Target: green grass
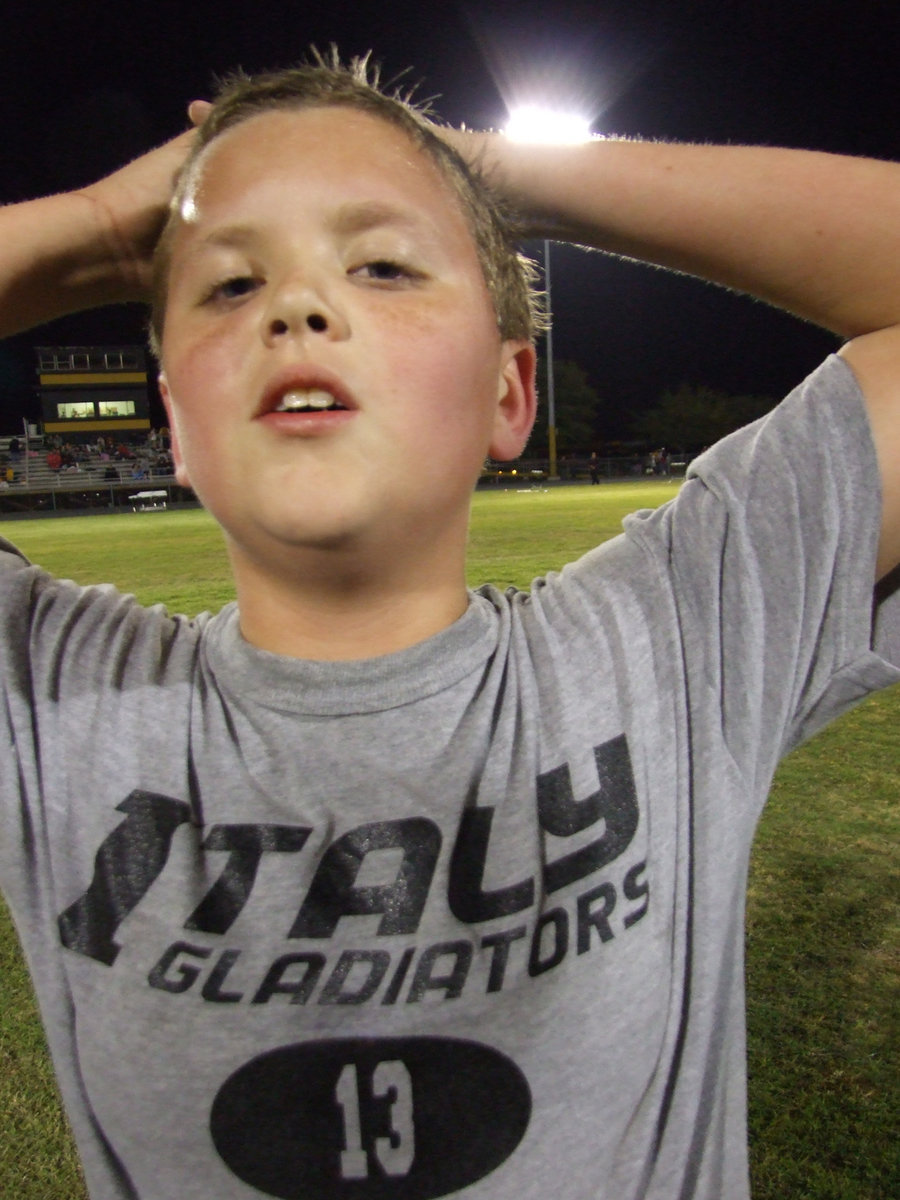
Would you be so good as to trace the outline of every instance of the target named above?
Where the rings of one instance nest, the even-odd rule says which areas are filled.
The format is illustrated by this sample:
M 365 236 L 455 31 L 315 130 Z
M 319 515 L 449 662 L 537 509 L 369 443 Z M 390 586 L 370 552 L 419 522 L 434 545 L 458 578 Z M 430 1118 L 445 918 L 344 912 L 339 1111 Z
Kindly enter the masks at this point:
M 897 789 L 900 778 L 900 688 L 870 699 L 783 763 L 758 835 L 751 878 L 748 917 L 748 1004 L 752 1168 L 755 1200 L 887 1200 L 900 1194 L 897 1127 L 900 1030 L 900 904 Z M 187 613 L 216 608 L 233 596 L 222 541 L 210 517 L 197 511 L 3 523 L 0 531 L 53 572 L 83 581 L 110 580 L 148 603 L 162 600 Z M 24 969 L 6 912 L 0 907 L 0 1104 L 4 1135 L 0 1140 L 0 1200 L 81 1200 L 85 1193 L 59 1107 Z M 618 531 L 623 514 L 657 504 L 675 492 L 671 484 L 654 482 L 567 488 L 546 492 L 481 492 L 474 497 L 470 581 L 522 586 Z
M 783 762 L 757 837 L 750 888 L 748 942 L 751 1126 L 757 1200 L 887 1200 L 900 1194 L 900 876 L 898 784 L 900 780 L 900 692 L 896 688 L 871 698 Z
M 502 589 L 508 586 L 528 587 L 534 577 L 561 567 L 595 545 L 619 533 L 623 517 L 637 509 L 655 507 L 676 493 L 678 486 L 669 482 L 640 482 L 550 489 L 544 492 L 528 490 L 482 491 L 475 495 L 469 559 L 469 583 L 474 586 L 488 581 Z

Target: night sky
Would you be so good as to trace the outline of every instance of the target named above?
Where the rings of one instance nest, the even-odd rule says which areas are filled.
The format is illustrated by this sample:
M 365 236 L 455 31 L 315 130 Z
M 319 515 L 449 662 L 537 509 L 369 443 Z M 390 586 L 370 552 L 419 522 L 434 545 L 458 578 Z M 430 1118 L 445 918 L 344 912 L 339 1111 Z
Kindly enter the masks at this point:
M 64 5 L 11 0 L 0 30 L 0 201 L 9 202 L 86 183 L 182 128 L 186 101 L 209 93 L 211 77 L 238 65 L 255 70 L 291 64 L 310 46 L 337 43 L 346 55 L 373 49 L 388 78 L 406 69 L 446 119 L 479 128 L 503 125 L 508 104 L 538 96 L 585 108 L 598 132 L 666 139 L 766 143 L 900 159 L 900 7 L 895 0 L 818 0 L 814 5 L 786 0 L 618 0 L 493 3 L 330 3 L 318 6 L 286 0 L 168 0 L 142 3 L 72 0 Z M 580 362 L 611 411 L 630 414 L 653 403 L 662 391 L 688 381 L 733 392 L 781 396 L 836 345 L 831 337 L 751 302 L 690 281 L 561 246 L 552 255 L 556 354 Z M 15 432 L 33 386 L 33 344 L 140 340 L 144 314 L 136 308 L 85 313 L 0 344 L 0 433 Z

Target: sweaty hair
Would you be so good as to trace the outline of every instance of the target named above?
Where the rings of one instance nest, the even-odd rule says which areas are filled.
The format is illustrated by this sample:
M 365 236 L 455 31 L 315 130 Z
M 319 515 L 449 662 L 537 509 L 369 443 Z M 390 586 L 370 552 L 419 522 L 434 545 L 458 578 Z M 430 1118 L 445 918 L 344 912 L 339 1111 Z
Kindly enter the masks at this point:
M 516 249 L 518 231 L 515 216 L 491 187 L 486 178 L 440 137 L 426 107 L 414 104 L 408 95 L 381 90 L 378 71 L 365 56 L 342 65 L 335 49 L 327 58 L 314 51 L 310 62 L 288 69 L 252 76 L 237 71 L 222 82 L 212 108 L 199 130 L 191 151 L 178 176 L 169 216 L 158 243 L 154 261 L 150 339 L 155 354 L 160 357 L 172 242 L 180 221 L 179 211 L 196 164 L 206 148 L 223 132 L 259 114 L 316 107 L 345 107 L 370 114 L 400 129 L 431 161 L 456 196 L 472 236 L 502 339 L 533 339 L 545 326 L 543 295 L 535 289 L 535 266 Z

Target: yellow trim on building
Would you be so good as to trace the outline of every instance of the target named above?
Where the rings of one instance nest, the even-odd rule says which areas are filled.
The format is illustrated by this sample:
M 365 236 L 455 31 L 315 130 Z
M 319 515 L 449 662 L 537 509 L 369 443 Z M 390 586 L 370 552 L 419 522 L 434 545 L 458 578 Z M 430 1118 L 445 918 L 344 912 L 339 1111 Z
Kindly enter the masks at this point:
M 76 418 L 65 422 L 43 422 L 43 429 L 44 433 L 102 432 L 118 430 L 150 430 L 150 419 L 138 419 L 128 420 L 120 419 L 98 420 L 85 420 Z
M 126 384 L 141 384 L 147 382 L 147 372 L 78 372 L 69 373 L 40 374 L 39 379 L 41 386 L 59 386 L 98 385 L 111 386 Z

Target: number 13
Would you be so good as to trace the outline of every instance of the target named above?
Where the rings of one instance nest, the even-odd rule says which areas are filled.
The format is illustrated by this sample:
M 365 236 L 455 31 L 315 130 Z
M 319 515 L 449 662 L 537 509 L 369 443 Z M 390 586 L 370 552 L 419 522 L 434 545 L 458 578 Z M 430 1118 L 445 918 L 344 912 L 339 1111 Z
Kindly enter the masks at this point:
M 376 1098 L 388 1098 L 390 1102 L 390 1136 L 374 1138 L 374 1153 L 385 1173 L 393 1177 L 407 1175 L 412 1165 L 415 1153 L 411 1078 L 403 1062 L 396 1060 L 378 1063 L 372 1075 L 372 1095 Z M 361 1179 L 369 1176 L 368 1155 L 363 1147 L 358 1074 L 356 1064 L 347 1064 L 340 1073 L 335 1092 L 336 1100 L 343 1114 L 345 1148 L 340 1155 L 341 1176 L 345 1179 Z

